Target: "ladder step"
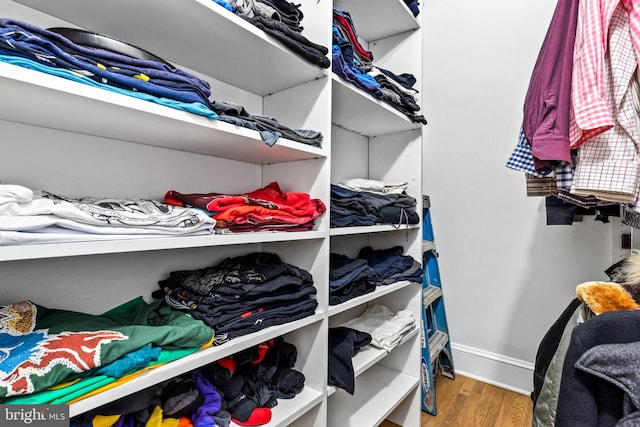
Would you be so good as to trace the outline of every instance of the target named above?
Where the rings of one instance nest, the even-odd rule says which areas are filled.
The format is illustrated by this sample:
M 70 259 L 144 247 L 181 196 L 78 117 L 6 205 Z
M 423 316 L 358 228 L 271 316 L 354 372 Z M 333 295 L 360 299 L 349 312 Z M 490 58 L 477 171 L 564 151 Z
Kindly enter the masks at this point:
M 422 399 L 421 406 L 422 410 L 432 415 L 437 414 L 434 381 L 434 374 L 441 368 L 443 375 L 453 379 L 455 377 L 448 330 L 438 263 L 439 254 L 437 253 L 430 211 L 430 198 L 423 194 L 422 249 L 422 265 L 424 273 L 422 284 L 423 302 L 421 331 L 422 363 Z
M 422 252 L 428 252 L 436 249 L 435 243 L 434 241 L 424 240 L 422 242 Z
M 445 347 L 449 339 L 448 334 L 442 331 L 436 331 L 429 339 L 429 343 L 430 357 L 432 366 L 433 366 L 439 355 Z
M 437 299 L 442 296 L 442 289 L 438 287 L 434 286 L 428 286 L 423 289 L 423 303 L 425 308 L 433 303 Z

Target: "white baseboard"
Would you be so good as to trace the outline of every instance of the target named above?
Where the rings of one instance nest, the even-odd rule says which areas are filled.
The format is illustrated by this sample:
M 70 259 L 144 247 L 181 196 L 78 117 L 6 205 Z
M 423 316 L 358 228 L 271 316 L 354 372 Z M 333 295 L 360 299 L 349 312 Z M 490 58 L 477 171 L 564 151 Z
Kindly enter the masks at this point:
M 529 395 L 533 388 L 533 378 L 534 364 L 529 362 L 475 348 L 460 344 L 451 343 L 452 359 L 453 357 L 455 373 L 522 394 Z

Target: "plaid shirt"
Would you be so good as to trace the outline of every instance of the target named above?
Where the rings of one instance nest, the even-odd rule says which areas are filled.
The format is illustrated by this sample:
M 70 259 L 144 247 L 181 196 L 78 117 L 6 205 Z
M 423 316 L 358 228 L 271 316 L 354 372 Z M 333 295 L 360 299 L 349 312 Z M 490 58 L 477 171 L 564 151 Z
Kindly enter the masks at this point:
M 605 58 L 607 35 L 610 26 L 611 18 L 617 6 L 622 3 L 629 13 L 633 44 L 637 47 L 640 40 L 640 17 L 638 13 L 639 3 L 633 0 L 591 0 L 579 2 L 578 10 L 578 22 L 574 51 L 574 60 L 571 95 L 572 111 L 570 130 L 570 148 L 576 148 L 592 138 L 613 127 L 614 120 L 606 98 L 605 79 Z
M 506 164 L 506 166 L 512 169 L 539 177 L 544 177 L 550 174 L 551 170 L 543 171 L 545 172 L 538 171 L 534 166 L 534 159 L 529 141 L 527 140 L 523 130 L 521 127 L 518 138 L 518 141 L 509 158 Z
M 602 200 L 617 202 L 635 202 L 638 191 L 638 182 L 640 175 L 640 161 L 637 148 L 640 143 L 639 118 L 634 103 L 634 76 L 637 66 L 637 58 L 633 43 L 634 37 L 633 31 L 630 27 L 631 17 L 626 10 L 626 5 L 618 3 L 610 20 L 607 58 L 603 65 L 606 76 L 611 76 L 604 81 L 604 97 L 602 101 L 615 107 L 616 114 L 613 126 L 607 131 L 596 136 L 578 148 L 578 159 L 571 189 L 571 193 L 584 196 L 593 195 Z M 579 3 L 598 3 L 601 1 L 586 1 Z
M 572 150 L 572 163 L 564 163 L 557 166 L 554 170 L 554 177 L 558 190 L 570 191 L 573 179 L 573 175 L 575 170 L 575 166 L 577 162 L 577 150 Z

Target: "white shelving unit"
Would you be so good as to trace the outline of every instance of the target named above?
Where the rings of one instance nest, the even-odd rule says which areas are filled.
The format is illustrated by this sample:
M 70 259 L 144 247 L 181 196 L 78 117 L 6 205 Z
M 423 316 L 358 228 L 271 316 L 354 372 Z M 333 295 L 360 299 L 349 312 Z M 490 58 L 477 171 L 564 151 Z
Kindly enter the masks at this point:
M 325 156 L 319 148 L 284 139 L 273 147 L 266 146 L 256 131 L 226 123 L 139 99 L 5 63 L 0 63 L 0 89 L 7 102 L 15 102 L 15 108 L 3 109 L 1 117 L 6 120 L 137 143 L 259 164 L 315 158 Z M 19 101 L 26 98 L 39 100 L 37 104 L 31 105 Z M 148 132 L 149 127 L 155 132 Z
M 419 380 L 414 377 L 383 366 L 379 364 L 374 364 L 365 373 L 357 378 L 356 387 L 363 390 L 352 397 L 341 389 L 331 396 L 332 400 L 347 400 L 349 404 L 341 405 L 335 405 L 335 409 L 329 410 L 329 425 L 362 425 L 373 426 L 378 425 L 384 420 L 393 416 L 389 402 L 410 398 L 418 384 Z
M 333 75 L 333 124 L 355 133 L 367 136 L 376 136 L 417 129 L 421 126 L 410 121 L 400 112 L 382 101 L 373 98 L 363 90 L 347 82 L 337 75 Z
M 254 26 L 209 0 L 196 0 L 160 6 L 152 0 L 135 1 L 135 5 L 125 0 L 110 1 L 109 7 L 102 7 L 98 2 L 77 0 L 62 0 L 54 3 L 38 0 L 20 0 L 19 2 L 82 27 L 118 38 L 140 47 L 182 67 L 202 72 L 228 84 L 262 96 L 275 93 L 327 75 L 327 71 L 315 66 L 289 51 L 286 47 Z M 311 35 L 310 40 L 323 44 L 315 37 L 322 28 L 308 17 L 304 22 L 305 35 Z M 303 2 L 305 15 L 316 18 L 317 8 Z M 326 18 L 318 20 L 326 22 Z
M 330 182 L 355 177 L 409 182 L 409 193 L 420 201 L 422 128 L 401 114 L 290 51 L 283 44 L 209 0 L 158 3 L 149 1 L 104 3 L 96 0 L 0 0 L 1 15 L 43 27 L 72 26 L 107 34 L 143 48 L 211 82 L 212 98 L 242 104 L 252 114 L 271 115 L 290 128 L 319 130 L 325 136 L 321 149 L 283 138 L 269 148 L 255 131 L 6 63 L 0 63 L 0 89 L 5 107 L 0 109 L 0 181 L 73 197 L 82 196 L 161 199 L 166 191 L 244 193 L 277 181 L 283 190 L 305 192 L 329 205 Z M 318 308 L 313 316 L 267 329 L 191 355 L 145 373 L 130 382 L 70 405 L 72 417 L 280 335 L 298 348 L 297 369 L 305 374 L 305 389 L 294 399 L 278 403 L 269 426 L 376 425 L 386 418 L 405 426 L 418 426 L 420 414 L 420 345 L 417 333 L 411 335 L 393 352 L 366 352 L 358 360 L 356 394 L 348 399 L 327 385 L 327 327 L 360 315 L 370 303 L 382 303 L 394 310 L 411 309 L 419 321 L 421 306 L 420 284 L 397 283 L 334 307 L 328 305 L 328 264 L 331 250 L 351 255 L 365 245 L 381 248 L 399 244 L 419 261 L 421 252 L 421 225 L 397 228 L 389 225 L 330 230 L 328 211 L 309 233 L 258 233 L 10 246 L 0 246 L 0 306 L 26 300 L 50 307 L 98 314 L 140 295 L 149 301 L 158 281 L 174 270 L 202 268 L 230 257 L 257 251 L 275 252 L 286 262 L 311 271 L 317 290 Z M 365 0 L 325 2 L 302 0 L 304 36 L 316 43 L 331 47 L 332 6 L 350 10 L 365 44 L 375 54 L 375 63 L 392 71 L 413 73 L 421 81 L 421 46 L 420 25 L 401 0 L 378 1 L 372 9 Z M 334 423 L 343 416 L 354 421 Z
M 422 124 L 414 123 L 392 107 L 334 75 L 332 79 L 332 130 L 331 179 L 333 183 L 352 178 L 366 178 L 392 182 L 405 181 L 409 182 L 408 194 L 416 198 L 418 202 L 417 212 L 421 212 L 422 188 L 421 169 L 422 147 Z M 420 364 L 415 362 L 420 349 L 419 334 L 415 331 L 390 353 L 367 346 L 354 357 L 353 362 L 356 381 L 354 395 L 333 387 L 328 388 L 328 426 L 376 426 L 386 418 L 402 426 L 420 426 Z M 335 0 L 333 5 L 349 12 L 363 47 L 373 52 L 373 64 L 396 73 L 411 73 L 417 78 L 416 89 L 420 88 L 422 73 L 420 22 L 410 12 L 403 1 Z M 334 228 L 330 230 L 331 251 L 353 257 L 357 256 L 359 249 L 365 246 L 381 249 L 399 245 L 419 262 L 422 257 L 422 232 L 419 224 L 407 226 L 377 225 L 369 227 Z M 421 284 L 400 282 L 389 286 L 380 286 L 375 291 L 347 301 L 328 310 L 330 328 L 362 314 L 372 304 L 384 304 L 394 311 L 410 309 L 419 324 L 421 311 Z

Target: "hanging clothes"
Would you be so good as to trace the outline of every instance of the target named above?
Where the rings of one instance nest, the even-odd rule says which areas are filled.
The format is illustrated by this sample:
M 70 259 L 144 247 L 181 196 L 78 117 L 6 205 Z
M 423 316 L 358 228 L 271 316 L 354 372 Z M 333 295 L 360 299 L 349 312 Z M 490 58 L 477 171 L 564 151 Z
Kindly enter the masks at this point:
M 523 132 L 530 144 L 536 170 L 552 169 L 558 161 L 571 162 L 569 143 L 569 117 L 573 64 L 574 41 L 576 36 L 578 0 L 559 0 L 534 68 L 524 104 Z
M 637 147 L 640 142 L 638 123 L 639 119 L 633 102 L 632 83 L 637 66 L 637 60 L 632 41 L 633 36 L 630 30 L 630 17 L 623 6 L 619 3 L 608 22 L 608 48 L 604 58 L 603 98 L 598 100 L 596 96 L 583 104 L 591 107 L 579 110 L 586 116 L 596 118 L 589 123 L 599 123 L 599 117 L 608 122 L 603 113 L 613 112 L 613 124 L 607 131 L 600 132 L 605 126 L 589 125 L 579 133 L 583 136 L 601 132 L 582 145 L 578 153 L 578 160 L 570 193 L 585 196 L 593 195 L 601 199 L 615 202 L 634 203 L 638 192 L 638 179 L 640 175 L 640 161 Z M 581 2 L 580 11 L 592 9 L 591 2 Z M 585 101 L 586 91 L 577 97 L 574 106 L 578 112 L 578 100 Z M 582 90 L 585 82 L 576 80 L 576 91 Z M 581 119 L 576 113 L 576 123 Z M 580 58 L 588 56 L 586 51 Z M 582 45 L 581 49 L 591 50 Z M 597 17 L 591 17 L 590 22 Z M 592 73 L 591 78 L 597 77 Z
M 599 209 L 603 206 L 615 207 L 621 203 L 626 217 L 639 216 L 638 201 L 640 189 L 640 99 L 638 79 L 638 54 L 640 50 L 640 4 L 631 0 L 597 0 L 593 1 L 559 0 L 535 65 L 525 100 L 523 122 L 517 145 L 506 164 L 510 168 L 539 177 L 552 176 L 556 184 L 555 190 L 565 203 L 577 206 Z M 629 223 L 640 223 L 629 218 Z M 613 215 L 620 215 L 618 208 Z

